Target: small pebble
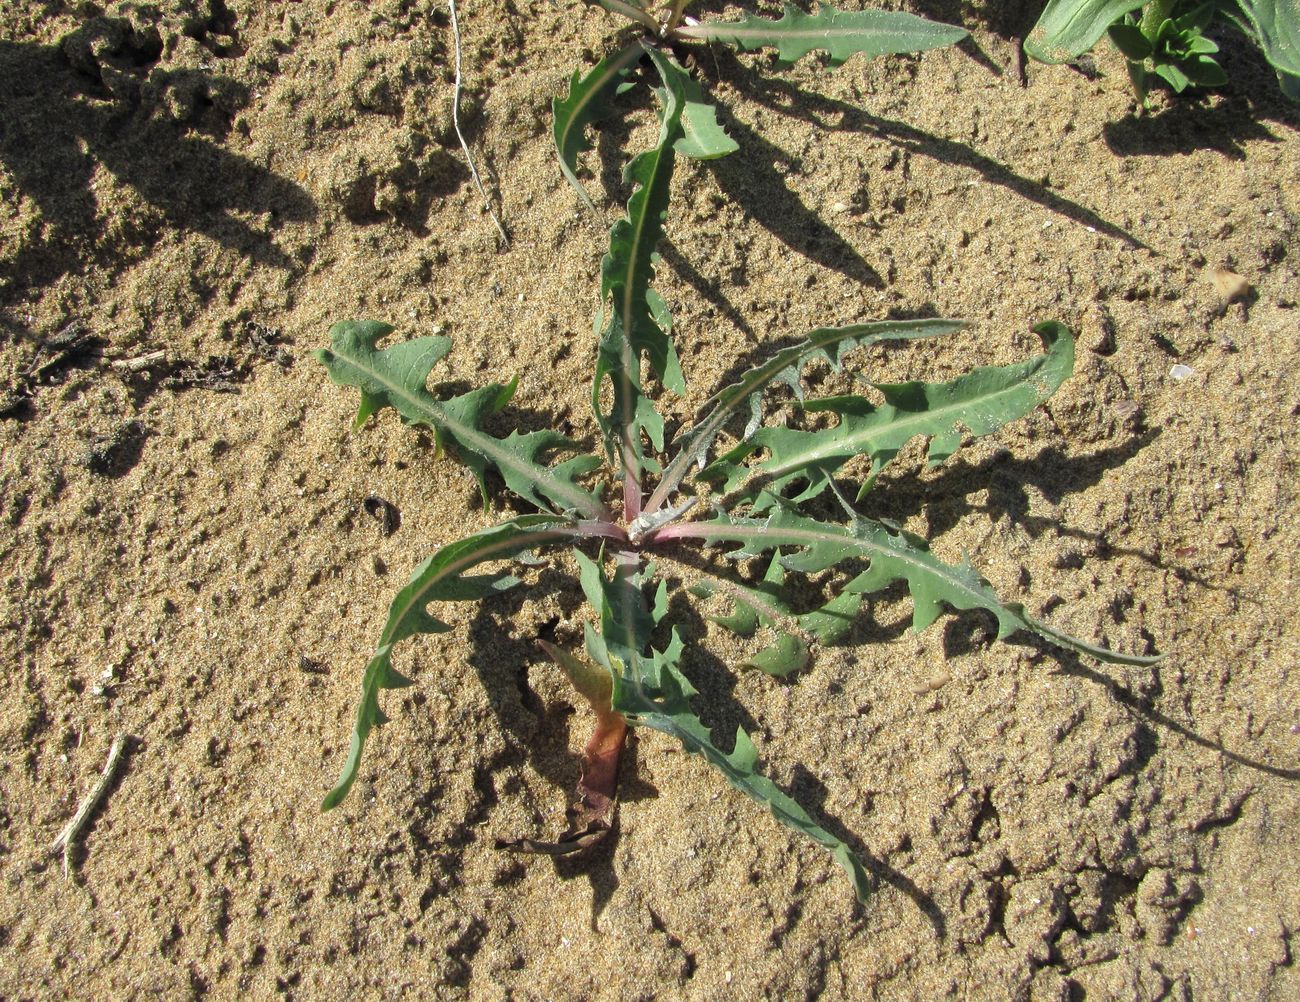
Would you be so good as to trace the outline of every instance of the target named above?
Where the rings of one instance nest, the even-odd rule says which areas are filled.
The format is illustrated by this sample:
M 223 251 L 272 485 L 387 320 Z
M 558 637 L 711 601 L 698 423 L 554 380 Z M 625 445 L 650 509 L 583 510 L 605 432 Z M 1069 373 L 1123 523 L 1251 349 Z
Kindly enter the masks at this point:
M 1136 401 L 1129 399 L 1123 399 L 1113 403 L 1113 409 L 1116 415 L 1122 420 L 1127 420 L 1132 419 L 1140 415 L 1141 411 L 1141 406 Z
M 1240 299 L 1245 299 L 1251 291 L 1250 283 L 1242 276 L 1226 269 L 1220 268 L 1213 268 L 1210 274 L 1211 280 L 1219 297 L 1224 305 Z
M 1172 366 L 1169 372 L 1169 377 L 1176 381 L 1182 381 L 1194 375 L 1195 371 L 1189 366 L 1180 363 Z
M 925 683 L 913 687 L 914 694 L 919 695 L 937 691 L 947 685 L 951 680 L 950 674 L 946 671 L 942 670 L 931 676 Z

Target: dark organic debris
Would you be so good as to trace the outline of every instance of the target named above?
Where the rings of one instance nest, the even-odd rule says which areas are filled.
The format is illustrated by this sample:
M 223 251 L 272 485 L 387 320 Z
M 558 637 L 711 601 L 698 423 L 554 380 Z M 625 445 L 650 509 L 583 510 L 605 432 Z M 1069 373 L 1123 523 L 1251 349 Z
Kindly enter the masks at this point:
M 94 474 L 111 478 L 119 478 L 131 470 L 139 461 L 145 441 L 150 433 L 149 429 L 139 420 L 129 420 L 108 434 L 97 436 L 92 440 L 84 456 L 84 464 Z
M 164 388 L 176 390 L 198 388 L 219 392 L 237 392 L 240 383 L 250 374 L 247 366 L 238 364 L 231 355 L 209 356 L 204 363 L 198 364 L 181 365 L 174 374 L 161 380 L 159 385 Z
M 266 326 L 250 320 L 245 327 L 245 337 L 254 356 L 277 364 L 287 370 L 293 363 L 293 355 L 282 346 L 283 340 L 279 329 Z
M 401 517 L 399 509 L 390 502 L 376 495 L 368 495 L 363 502 L 363 507 L 367 514 L 378 521 L 382 535 L 388 537 L 394 534 L 401 526 Z

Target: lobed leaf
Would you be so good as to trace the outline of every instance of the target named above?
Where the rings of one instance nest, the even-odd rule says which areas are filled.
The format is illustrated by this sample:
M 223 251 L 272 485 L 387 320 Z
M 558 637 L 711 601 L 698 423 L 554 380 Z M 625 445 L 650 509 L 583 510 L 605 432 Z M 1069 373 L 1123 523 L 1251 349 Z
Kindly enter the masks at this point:
M 717 122 L 717 107 L 708 101 L 698 83 L 690 74 L 666 53 L 661 53 L 655 64 L 665 85 L 670 86 L 668 79 L 670 75 L 683 96 L 682 124 L 683 134 L 675 143 L 675 152 L 698 161 L 716 159 L 737 150 L 739 146 Z
M 625 179 L 636 186 L 623 217 L 611 228 L 608 251 L 601 263 L 601 296 L 611 304 L 610 315 L 601 335 L 593 385 L 593 405 L 612 462 L 617 455 L 628 481 L 637 481 L 645 468 L 642 434 L 647 434 L 656 448 L 663 448 L 663 422 L 644 392 L 641 379 L 641 355 L 647 356 L 651 368 L 666 388 L 683 393 L 684 383 L 676 352 L 666 332 L 667 307 L 650 289 L 656 259 L 655 248 L 662 235 L 675 159 L 675 144 L 682 135 L 683 94 L 679 79 L 670 70 L 664 73 L 663 107 L 656 146 L 632 159 L 625 172 Z M 607 415 L 598 401 L 606 377 L 613 383 L 613 408 Z M 666 58 L 652 47 L 645 49 L 661 71 Z
M 1050 0 L 1024 43 L 1025 51 L 1036 60 L 1051 64 L 1067 62 L 1077 58 L 1091 49 L 1111 25 L 1128 13 L 1142 7 L 1146 0 Z
M 722 773 L 732 785 L 767 807 L 777 820 L 830 851 L 838 864 L 847 872 L 859 899 L 864 901 L 870 888 L 866 869 L 845 843 L 815 822 L 805 810 L 758 771 L 758 755 L 746 731 L 738 728 L 732 752 L 726 754 L 714 744 L 709 730 L 691 710 L 690 699 L 697 692 L 677 666 L 684 645 L 674 629 L 663 652 L 650 647 L 650 633 L 667 608 L 662 583 L 653 609 L 646 606 L 642 589 L 648 576 L 637 570 L 632 558 L 623 555 L 612 577 L 606 577 L 598 564 L 580 555 L 584 591 L 601 618 L 601 633 L 588 629 L 588 653 L 612 672 L 614 687 L 612 704 L 632 725 L 649 727 L 678 739 L 689 753 L 698 754 Z
M 640 43 L 633 43 L 617 53 L 603 59 L 584 76 L 578 70 L 573 73 L 567 97 L 553 99 L 553 135 L 562 173 L 586 205 L 594 211 L 595 207 L 576 174 L 578 154 L 590 148 L 585 135 L 586 127 L 609 113 L 611 109 L 610 104 L 631 68 L 644 55 Z
M 805 411 L 830 411 L 839 416 L 839 425 L 816 432 L 774 427 L 762 429 L 704 470 L 700 478 L 719 483 L 728 494 L 749 478 L 774 498 L 792 483 L 805 482 L 802 492 L 790 499 L 794 505 L 817 496 L 829 485 L 836 472 L 855 456 L 870 457 L 873 477 L 915 436 L 929 436 L 928 461 L 932 466 L 948 458 L 960 447 L 964 431 L 975 437 L 985 435 L 1025 415 L 1051 396 L 1072 372 L 1075 356 L 1073 336 L 1065 326 L 1051 321 L 1034 327 L 1044 343 L 1047 353 L 1017 364 L 976 368 L 954 380 L 943 383 L 875 384 L 886 400 L 879 407 L 860 395 L 849 395 L 804 402 Z M 763 448 L 769 455 L 755 466 L 745 466 L 743 460 Z
M 749 405 L 751 417 L 742 442 L 755 432 L 761 418 L 761 395 L 767 387 L 778 381 L 789 385 L 798 399 L 802 399 L 801 373 L 808 362 L 819 359 L 825 361 L 838 371 L 845 353 L 853 349 L 891 340 L 913 340 L 938 336 L 963 329 L 965 322 L 939 319 L 886 321 L 814 330 L 805 341 L 776 353 L 769 361 L 747 371 L 738 381 L 719 391 L 701 407 L 702 416 L 690 430 L 675 457 L 665 469 L 661 481 L 647 502 L 646 511 L 653 513 L 664 503 L 694 464 L 704 465 L 708 450 L 719 432 L 742 405 Z
M 843 11 L 828 3 L 822 3 L 816 14 L 807 14 L 786 3 L 783 16 L 777 21 L 753 14 L 732 22 L 707 21 L 698 25 L 678 28 L 674 34 L 687 39 L 717 41 L 748 51 L 764 48 L 776 48 L 779 64 L 789 65 L 816 49 L 828 52 L 830 66 L 839 66 L 851 56 L 860 53 L 872 58 L 890 54 L 914 53 L 950 45 L 965 38 L 969 32 L 962 28 L 934 22 L 906 12 L 869 10 L 857 12 Z
M 460 459 L 475 473 L 486 504 L 485 472 L 490 468 L 498 471 L 511 491 L 539 508 L 577 512 L 595 519 L 606 514 L 597 496 L 576 484 L 576 478 L 600 466 L 599 457 L 582 455 L 549 468 L 543 459 L 552 453 L 575 450 L 573 442 L 551 429 L 523 434 L 516 432 L 501 440 L 481 430 L 480 423 L 508 403 L 516 384 L 486 386 L 442 402 L 425 389 L 431 368 L 449 352 L 451 340 L 441 336 L 424 337 L 379 350 L 377 343 L 394 329 L 384 322 L 342 322 L 331 327 L 331 348 L 314 352 L 335 384 L 359 388 L 361 397 L 356 424 L 385 407 L 393 407 L 406 422 L 432 427 L 440 444 L 455 446 Z
M 433 601 L 477 600 L 514 586 L 519 581 L 504 571 L 466 577 L 467 570 L 485 562 L 511 558 L 538 546 L 573 539 L 576 523 L 546 515 L 530 515 L 513 519 L 442 547 L 417 567 L 409 582 L 394 598 L 375 653 L 364 671 L 361 699 L 347 757 L 340 778 L 323 802 L 323 811 L 337 806 L 347 795 L 355 781 L 364 744 L 372 728 L 388 721 L 379 704 L 379 691 L 404 687 L 412 683 L 392 667 L 391 654 L 395 644 L 414 635 L 447 632 L 452 627 L 431 615 L 426 608 Z
M 985 580 L 966 561 L 956 567 L 942 562 L 931 553 L 924 541 L 908 533 L 890 531 L 884 524 L 859 516 L 847 525 L 827 524 L 799 514 L 777 502 L 767 519 L 739 518 L 724 514 L 712 521 L 673 526 L 659 533 L 658 539 L 685 538 L 741 544 L 729 554 L 732 558 L 756 556 L 779 547 L 796 547 L 799 552 L 781 560 L 786 569 L 812 574 L 852 559 L 866 559 L 870 566 L 847 583 L 842 594 L 860 597 L 905 580 L 914 603 L 913 629 L 919 632 L 933 623 L 946 605 L 957 610 L 984 609 L 997 620 L 999 639 L 1023 629 L 1033 632 L 1065 648 L 1112 663 L 1135 665 L 1154 664 L 1160 657 L 1120 654 L 1061 633 L 1029 616 L 1020 605 L 1003 603 Z M 834 610 L 840 626 L 828 619 L 822 631 L 822 639 L 829 643 L 847 630 L 858 610 L 858 602 L 847 600 Z
M 780 558 L 780 551 L 776 550 L 761 582 L 755 587 L 705 574 L 690 590 L 700 598 L 719 593 L 733 600 L 734 610 L 730 615 L 709 617 L 712 621 L 742 636 L 752 636 L 760 623 L 778 633 L 776 641 L 742 663 L 742 667 L 751 667 L 777 677 L 786 677 L 799 671 L 807 665 L 809 658 L 808 645 L 801 636 L 802 617 L 794 613 L 781 593 L 784 582 L 784 570 Z

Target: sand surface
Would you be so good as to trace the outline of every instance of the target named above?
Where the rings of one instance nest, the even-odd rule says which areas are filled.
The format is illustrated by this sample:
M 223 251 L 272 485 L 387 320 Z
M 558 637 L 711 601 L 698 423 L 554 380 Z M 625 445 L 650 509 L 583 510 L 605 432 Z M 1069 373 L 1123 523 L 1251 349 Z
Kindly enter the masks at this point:
M 338 812 L 317 810 L 344 761 L 360 678 L 394 591 L 433 549 L 516 510 L 483 511 L 472 476 L 388 412 L 353 432 L 356 394 L 330 385 L 312 355 L 338 319 L 386 319 L 405 337 L 443 331 L 456 345 L 436 375 L 453 389 L 520 377 L 500 430 L 558 428 L 595 447 L 589 392 L 599 261 L 626 190 L 620 164 L 652 137 L 646 100 L 582 160 L 599 215 L 586 211 L 559 172 L 550 141 L 551 99 L 612 44 L 616 19 L 573 0 L 463 0 L 466 130 L 513 243 L 500 250 L 451 128 L 452 40 L 445 6 L 421 0 L 164 0 L 151 4 L 5 0 L 0 28 L 0 998 L 999 999 L 1295 999 L 1300 893 L 1300 638 L 1295 601 L 1300 545 L 1300 119 L 1255 53 L 1232 34 L 1222 37 L 1229 88 L 1136 114 L 1121 59 L 1103 45 L 1091 71 L 1020 64 L 1016 48 L 1036 5 L 929 0 L 904 7 L 972 28 L 968 43 L 920 57 L 774 71 L 770 58 L 702 49 L 697 64 L 742 152 L 678 170 L 657 286 L 671 305 L 688 394 L 663 400 L 671 419 L 688 417 L 742 361 L 817 326 L 925 314 L 966 318 L 972 327 L 946 341 L 863 355 L 871 380 L 936 379 L 1036 352 L 1033 323 L 1056 318 L 1079 332 L 1077 373 L 1044 408 L 929 471 L 916 443 L 870 495 L 867 509 L 929 536 L 944 559 L 970 558 L 999 591 L 1063 630 L 1126 650 L 1168 652 L 1158 668 L 1113 668 L 990 636 L 990 620 L 967 613 L 913 635 L 910 600 L 898 589 L 870 602 L 852 636 L 787 684 L 732 667 L 754 650 L 680 604 L 698 710 L 720 738 L 745 725 L 774 778 L 869 859 L 876 889 L 861 906 L 837 866 L 660 734 L 640 734 L 625 762 L 618 831 L 587 857 L 556 862 L 496 852 L 497 837 L 557 835 L 590 721 L 533 641 L 544 632 L 573 639 L 586 613 L 568 562 L 527 572 L 528 586 L 483 604 L 446 607 L 453 631 L 408 642 L 396 659 L 416 685 L 384 698 L 393 722 L 373 735 L 356 791 Z M 65 876 L 48 848 L 96 780 L 115 735 L 133 738 Z M 393 505 L 401 524 L 386 535 L 371 497 Z M 1222 272 L 1241 276 L 1250 291 L 1225 304 Z

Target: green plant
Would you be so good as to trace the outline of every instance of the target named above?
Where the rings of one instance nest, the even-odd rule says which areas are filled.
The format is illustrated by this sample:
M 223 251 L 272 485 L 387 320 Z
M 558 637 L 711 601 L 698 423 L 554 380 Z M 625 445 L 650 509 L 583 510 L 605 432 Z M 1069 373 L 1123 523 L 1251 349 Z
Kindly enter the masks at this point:
M 599 6 L 623 16 L 640 28 L 642 33 L 586 73 L 574 71 L 567 96 L 553 101 L 553 135 L 563 173 L 589 208 L 593 206 L 577 175 L 577 157 L 586 147 L 585 128 L 613 113 L 613 99 L 633 84 L 627 78 L 650 51 L 681 49 L 691 43 L 720 42 L 742 50 L 775 49 L 778 67 L 788 66 L 813 51 L 825 51 L 829 65 L 838 66 L 856 53 L 870 57 L 919 52 L 952 44 L 968 35 L 961 27 L 936 23 L 910 13 L 872 10 L 849 12 L 822 2 L 815 14 L 807 14 L 786 3 L 780 20 L 751 14 L 734 21 L 708 20 L 698 22 L 684 14 L 690 0 L 670 0 L 656 16 L 652 0 L 594 0 Z M 662 53 L 652 60 L 662 86 L 670 86 L 668 73 L 685 88 L 681 135 L 675 152 L 694 159 L 707 160 L 727 155 L 739 148 L 717 122 L 716 109 L 693 79 L 689 78 L 669 55 Z
M 862 897 L 868 892 L 867 871 L 846 845 L 759 772 L 755 747 L 742 729 L 725 752 L 691 708 L 695 691 L 681 667 L 685 642 L 669 621 L 669 585 L 686 583 L 697 596 L 720 595 L 735 607 L 716 621 L 744 635 L 763 627 L 768 636 L 745 664 L 775 676 L 791 676 L 808 661 L 813 646 L 844 641 L 866 595 L 905 581 L 914 602 L 914 629 L 930 626 L 945 607 L 989 613 L 1001 638 L 1023 630 L 1083 654 L 1119 663 L 1151 663 L 1068 637 L 1001 599 L 967 562 L 953 566 L 936 559 L 923 540 L 857 510 L 880 470 L 915 436 L 929 437 L 929 461 L 937 464 L 958 449 L 965 433 L 982 436 L 1027 413 L 1052 394 L 1073 369 L 1074 341 L 1057 322 L 1037 326 L 1046 352 L 1015 365 L 977 368 L 950 382 L 876 385 L 877 401 L 855 394 L 805 401 L 801 381 L 806 365 L 819 360 L 838 370 L 850 351 L 941 336 L 964 325 L 943 319 L 897 320 L 818 329 L 722 387 L 706 402 L 693 426 L 671 435 L 654 403 L 654 386 L 683 387 L 665 303 L 650 286 L 691 91 L 688 78 L 654 47 L 647 49 L 662 76 L 657 142 L 628 165 L 634 189 L 625 214 L 612 228 L 601 271 L 597 353 L 591 400 L 604 458 L 549 430 L 493 436 L 484 424 L 510 401 L 515 381 L 444 398 L 426 388 L 431 369 L 451 348 L 447 337 L 429 336 L 380 348 L 392 327 L 372 321 L 340 323 L 331 330 L 331 347 L 316 354 L 335 383 L 361 390 L 357 423 L 390 406 L 408 423 L 426 426 L 474 472 L 486 500 L 492 475 L 529 511 L 442 547 L 422 562 L 395 598 L 362 682 L 361 701 L 343 774 L 323 805 L 335 807 L 354 784 L 364 743 L 373 727 L 385 721 L 379 693 L 410 684 L 393 665 L 394 646 L 409 637 L 452 629 L 428 611 L 434 601 L 478 601 L 519 583 L 499 562 L 532 559 L 543 551 L 570 550 L 593 619 L 585 625 L 585 658 L 547 643 L 545 650 L 596 709 L 598 725 L 586 751 L 569 829 L 556 844 L 521 842 L 517 847 L 559 852 L 590 845 L 608 830 L 627 723 L 671 734 L 787 825 L 831 851 Z M 780 384 L 792 389 L 804 412 L 833 414 L 830 427 L 787 427 L 764 420 L 764 391 Z M 854 495 L 848 477 L 866 470 Z M 616 488 L 597 474 L 608 463 Z
M 1045 63 L 1069 62 L 1085 53 L 1106 33 L 1128 60 L 1129 74 L 1140 100 L 1145 101 L 1152 73 L 1179 93 L 1191 86 L 1216 87 L 1228 82 L 1225 74 L 1214 58 L 1219 46 L 1203 34 L 1219 16 L 1227 20 L 1254 42 L 1277 72 L 1281 88 L 1290 98 L 1300 99 L 1300 0 L 1071 0 L 1051 0 L 1024 45 L 1028 54 Z

